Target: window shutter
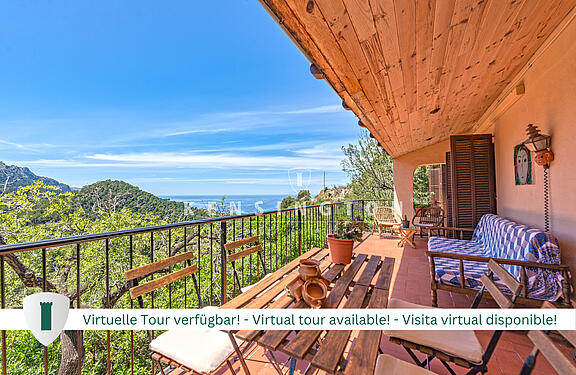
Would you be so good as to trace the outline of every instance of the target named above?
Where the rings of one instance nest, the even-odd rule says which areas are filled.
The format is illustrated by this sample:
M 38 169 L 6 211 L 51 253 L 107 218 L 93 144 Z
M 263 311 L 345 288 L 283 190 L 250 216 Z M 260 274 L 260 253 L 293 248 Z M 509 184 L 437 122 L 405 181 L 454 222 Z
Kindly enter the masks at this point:
M 448 228 L 453 226 L 452 209 L 453 201 L 452 203 L 451 182 L 451 171 L 450 156 L 450 152 L 446 152 L 446 163 L 443 167 L 444 190 L 445 204 L 446 220 Z
M 487 213 L 496 213 L 496 201 L 494 163 L 494 150 L 491 134 L 465 135 L 450 136 L 450 161 L 452 213 L 453 227 L 475 227 L 482 216 Z

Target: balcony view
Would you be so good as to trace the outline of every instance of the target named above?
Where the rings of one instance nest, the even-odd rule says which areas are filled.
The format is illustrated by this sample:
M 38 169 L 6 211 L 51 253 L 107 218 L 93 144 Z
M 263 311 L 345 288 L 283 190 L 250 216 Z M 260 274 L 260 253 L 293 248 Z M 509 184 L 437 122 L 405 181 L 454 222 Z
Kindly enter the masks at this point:
M 75 375 L 335 374 L 342 375 L 425 374 L 576 374 L 576 300 L 571 272 L 576 268 L 576 175 L 569 156 L 576 141 L 576 0 L 254 0 L 215 2 L 23 2 L 0 3 L 0 374 Z M 135 313 L 149 315 L 157 325 L 130 321 Z M 170 326 L 170 316 L 180 316 L 190 328 Z M 249 325 L 248 314 L 275 317 Z M 215 316 L 231 317 L 231 325 L 209 323 Z M 289 314 L 302 317 L 295 324 Z

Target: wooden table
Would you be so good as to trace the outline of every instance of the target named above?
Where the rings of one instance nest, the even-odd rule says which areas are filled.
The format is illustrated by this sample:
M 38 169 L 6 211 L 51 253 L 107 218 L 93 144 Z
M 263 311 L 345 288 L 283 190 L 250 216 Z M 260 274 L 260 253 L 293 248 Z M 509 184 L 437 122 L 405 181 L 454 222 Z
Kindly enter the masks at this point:
M 416 234 L 419 229 L 415 228 L 404 228 L 400 226 L 397 229 L 401 237 L 399 243 L 398 241 L 398 246 L 401 247 L 405 245 L 405 243 L 409 243 L 413 248 L 417 248 L 416 247 L 413 237 L 414 239 L 415 232 Z
M 379 256 L 362 254 L 355 254 L 351 264 L 345 266 L 332 263 L 327 249 L 313 249 L 284 266 L 246 292 L 226 303 L 222 308 L 309 308 L 304 301 L 295 302 L 285 291 L 285 287 L 298 275 L 299 259 L 311 258 L 319 261 L 321 272 L 331 283 L 326 305 L 322 308 L 386 308 L 394 262 L 393 258 L 383 259 Z M 332 374 L 373 375 L 381 336 L 381 330 L 358 331 L 351 348 L 348 341 L 353 331 L 329 331 L 307 330 L 300 331 L 284 330 L 242 330 L 235 332 L 236 336 L 249 342 L 255 342 L 267 350 L 284 352 L 292 358 L 307 361 L 314 368 L 320 369 Z M 292 371 L 296 361 L 292 361 L 291 366 Z

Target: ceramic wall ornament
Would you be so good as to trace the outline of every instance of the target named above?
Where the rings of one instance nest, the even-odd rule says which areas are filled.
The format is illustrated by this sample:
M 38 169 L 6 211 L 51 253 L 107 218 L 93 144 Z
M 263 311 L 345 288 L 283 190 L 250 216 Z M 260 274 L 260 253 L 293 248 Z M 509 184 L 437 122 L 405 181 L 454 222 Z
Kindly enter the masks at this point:
M 525 145 L 521 144 L 514 147 L 514 160 L 515 182 L 516 185 L 529 185 L 533 184 L 533 171 L 531 153 L 529 149 Z

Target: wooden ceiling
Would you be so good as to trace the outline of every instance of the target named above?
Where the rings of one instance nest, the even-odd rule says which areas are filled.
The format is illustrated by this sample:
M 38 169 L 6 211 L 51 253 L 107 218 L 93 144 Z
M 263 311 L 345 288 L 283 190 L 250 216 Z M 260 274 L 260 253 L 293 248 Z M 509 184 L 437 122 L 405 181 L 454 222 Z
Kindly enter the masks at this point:
M 391 155 L 395 157 L 446 139 L 452 134 L 468 132 L 551 33 L 576 5 L 576 0 L 259 0 L 309 60 L 318 68 L 325 79 Z

